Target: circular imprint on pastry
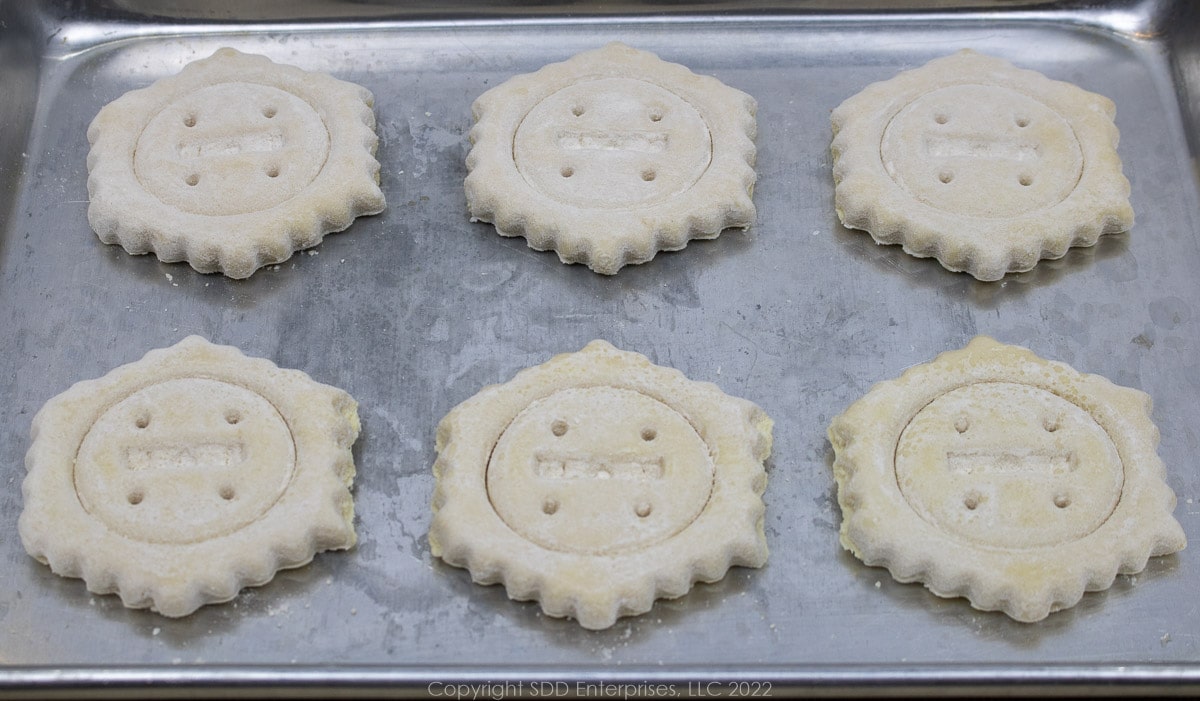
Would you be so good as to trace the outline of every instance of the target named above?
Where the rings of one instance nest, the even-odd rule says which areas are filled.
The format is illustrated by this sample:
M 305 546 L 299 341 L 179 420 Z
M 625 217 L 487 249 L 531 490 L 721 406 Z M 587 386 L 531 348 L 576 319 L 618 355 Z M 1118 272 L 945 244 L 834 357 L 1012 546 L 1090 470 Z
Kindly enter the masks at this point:
M 145 189 L 166 204 L 188 213 L 209 216 L 235 215 L 267 210 L 296 196 L 317 177 L 325 165 L 330 149 L 329 133 L 320 116 L 308 102 L 280 88 L 257 83 L 231 82 L 204 87 L 175 99 L 153 117 L 138 137 L 133 157 L 136 177 Z
M 1110 436 L 1086 410 L 1047 390 L 1014 382 L 981 382 L 947 391 L 920 410 L 900 434 L 895 453 L 896 482 L 908 503 L 923 519 L 943 531 L 979 545 L 1008 550 L 1053 546 L 1079 540 L 1096 530 L 1109 518 L 1121 497 L 1124 481 L 1123 462 Z
M 656 204 L 688 190 L 701 178 L 713 159 L 712 137 L 705 119 L 689 102 L 665 88 L 637 78 L 603 78 L 575 83 L 550 94 L 535 105 L 516 128 L 513 141 L 513 158 L 517 169 L 531 187 L 561 203 L 591 209 L 621 209 Z
M 1010 218 L 1052 206 L 1066 199 L 1075 189 L 1082 175 L 1084 163 L 1081 147 L 1069 122 L 1052 108 L 1021 92 L 995 85 L 960 84 L 933 90 L 913 100 L 892 118 L 883 132 L 879 157 L 892 180 L 918 201 L 948 213 L 985 218 Z
M 693 523 L 707 505 L 714 483 L 714 464 L 708 446 L 684 416 L 660 401 L 633 390 L 602 386 L 564 389 L 531 403 L 514 418 L 497 441 L 487 467 L 486 482 L 490 503 L 505 523 L 524 538 L 548 550 L 588 555 L 605 555 L 639 550 L 672 537 Z
M 73 479 L 81 505 L 111 530 L 137 541 L 168 544 L 188 544 L 212 539 L 237 531 L 263 516 L 285 492 L 296 467 L 296 452 L 292 434 L 278 410 L 261 395 L 235 384 L 212 379 L 191 377 L 164 381 L 138 390 L 105 410 L 89 429 L 76 455 Z

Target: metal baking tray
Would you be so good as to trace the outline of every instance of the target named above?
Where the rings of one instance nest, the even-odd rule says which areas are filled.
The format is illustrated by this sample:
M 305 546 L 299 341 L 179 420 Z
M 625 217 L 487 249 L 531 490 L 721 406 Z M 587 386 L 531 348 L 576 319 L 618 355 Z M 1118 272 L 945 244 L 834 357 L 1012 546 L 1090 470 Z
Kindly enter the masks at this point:
M 655 683 L 685 695 L 966 693 L 1200 692 L 1200 558 L 1192 550 L 1152 560 L 1146 570 L 1038 624 L 1022 624 L 904 584 L 842 552 L 826 428 L 830 419 L 876 383 L 984 333 L 1150 393 L 1179 518 L 1192 542 L 1200 545 L 1200 189 L 1194 160 L 1200 127 L 1200 10 L 1187 1 L 1030 2 L 490 3 L 390 4 L 328 0 L 270 4 L 120 0 L 0 3 L 0 392 L 0 563 L 0 693 L 283 692 L 453 696 L 453 691 L 501 694 L 664 695 Z M 431 558 L 428 544 L 434 428 L 446 411 L 485 385 L 600 337 L 757 402 L 776 419 L 765 525 L 772 556 L 763 570 L 741 570 L 600 633 L 552 618 Z M 179 621 L 123 608 L 115 596 L 90 596 L 80 580 L 59 578 L 25 554 L 15 530 L 31 417 L 47 398 L 194 332 L 346 389 L 359 401 L 364 430 L 355 448 L 358 544 Z M 840 227 L 832 205 L 829 111 L 867 84 L 967 46 L 1112 98 L 1137 221 L 1132 231 L 995 283 L 980 283 Z M 360 83 L 375 93 L 386 211 L 246 281 L 234 281 L 101 244 L 86 222 L 86 127 L 101 105 L 227 45 Z M 503 80 L 613 40 L 645 48 L 758 98 L 757 223 L 604 278 L 470 222 L 462 189 L 473 98 Z

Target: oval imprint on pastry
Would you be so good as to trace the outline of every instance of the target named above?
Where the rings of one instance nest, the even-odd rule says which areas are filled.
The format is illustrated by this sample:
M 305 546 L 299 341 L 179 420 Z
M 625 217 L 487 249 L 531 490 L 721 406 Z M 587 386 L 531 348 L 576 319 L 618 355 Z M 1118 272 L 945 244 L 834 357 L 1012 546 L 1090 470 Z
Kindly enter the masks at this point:
M 157 383 L 139 390 L 105 410 L 85 435 L 75 459 L 74 483 L 81 505 L 110 529 L 126 537 L 143 542 L 181 544 L 205 541 L 239 530 L 264 515 L 286 490 L 296 467 L 295 445 L 288 425 L 273 405 L 260 395 L 235 384 L 204 378 L 180 378 Z
M 895 455 L 895 473 L 900 490 L 914 511 L 937 528 L 976 544 L 1003 549 L 1022 549 L 1052 546 L 1077 540 L 1095 531 L 1110 517 L 1122 494 L 1124 475 L 1122 460 L 1109 434 L 1082 408 L 1045 389 L 1012 382 L 981 382 L 960 387 L 942 394 L 919 411 L 900 434 Z
M 633 390 L 602 386 L 564 389 L 531 403 L 512 420 L 494 447 L 486 472 L 487 493 L 494 509 L 507 525 L 531 542 L 551 550 L 588 555 L 602 555 L 638 550 L 676 535 L 697 519 L 709 500 L 714 480 L 714 467 L 709 448 L 686 418 L 664 403 Z
M 267 210 L 296 196 L 318 176 L 326 162 L 330 148 L 329 132 L 314 107 L 296 95 L 276 87 L 255 83 L 231 82 L 208 86 L 176 99 L 155 115 L 139 136 L 134 153 L 134 173 L 143 187 L 161 201 L 187 213 L 210 216 L 236 215 Z
M 1084 168 L 1082 151 L 1071 125 L 1060 114 L 1032 97 L 1002 86 L 963 84 L 936 89 L 917 98 L 897 112 L 885 128 L 880 146 L 880 159 L 891 178 L 914 198 L 930 206 L 953 214 L 989 218 L 1007 218 L 1050 207 L 1066 199 L 1076 188 Z
M 702 115 L 687 101 L 660 86 L 636 78 L 605 78 L 575 83 L 553 93 L 534 106 L 517 127 L 512 147 L 515 166 L 529 185 L 561 203 L 592 209 L 625 209 L 657 203 L 689 190 L 710 166 L 713 152 L 711 133 Z

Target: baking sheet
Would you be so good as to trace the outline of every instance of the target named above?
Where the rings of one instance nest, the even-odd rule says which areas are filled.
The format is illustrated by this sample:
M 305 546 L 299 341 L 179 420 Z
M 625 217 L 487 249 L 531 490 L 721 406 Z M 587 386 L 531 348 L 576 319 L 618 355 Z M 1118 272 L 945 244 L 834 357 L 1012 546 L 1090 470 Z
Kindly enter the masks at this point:
M 625 16 L 541 13 L 477 20 L 344 19 L 294 23 L 211 23 L 138 13 L 136 5 L 96 12 L 10 4 L 0 7 L 4 86 L 16 98 L 3 107 L 0 257 L 0 455 L 6 489 L 0 497 L 0 692 L 160 681 L 179 684 L 438 692 L 431 684 L 528 680 L 673 681 L 759 679 L 810 691 L 981 688 L 1007 683 L 1026 689 L 1200 689 L 1200 566 L 1192 551 L 1152 560 L 1146 570 L 1038 624 L 1026 625 L 902 584 L 840 550 L 828 421 L 874 384 L 983 333 L 1150 393 L 1179 518 L 1192 543 L 1200 543 L 1199 355 L 1200 201 L 1186 133 L 1193 108 L 1200 22 L 1182 1 L 1003 10 L 988 6 L 932 13 L 813 11 L 676 15 L 638 5 Z M 772 558 L 763 570 L 743 570 L 599 633 L 549 617 L 431 558 L 427 539 L 435 422 L 480 388 L 599 337 L 759 403 L 776 421 L 765 525 Z M 123 608 L 115 596 L 90 596 L 80 580 L 59 578 L 25 554 L 15 530 L 30 419 L 43 402 L 70 386 L 195 332 L 346 389 L 359 401 L 364 430 L 355 448 L 359 545 L 351 552 L 318 555 L 313 563 L 180 621 Z M 967 46 L 1113 98 L 1137 222 L 1133 231 L 995 283 L 980 283 L 841 227 L 832 208 L 828 111 L 862 87 Z M 227 45 L 363 84 L 375 93 L 386 210 L 243 282 L 103 246 L 86 223 L 86 126 L 103 104 Z M 604 278 L 468 221 L 462 186 L 472 99 L 505 79 L 613 40 L 622 40 L 748 92 L 759 100 L 757 223 Z M 324 18 L 352 10 L 332 2 Z

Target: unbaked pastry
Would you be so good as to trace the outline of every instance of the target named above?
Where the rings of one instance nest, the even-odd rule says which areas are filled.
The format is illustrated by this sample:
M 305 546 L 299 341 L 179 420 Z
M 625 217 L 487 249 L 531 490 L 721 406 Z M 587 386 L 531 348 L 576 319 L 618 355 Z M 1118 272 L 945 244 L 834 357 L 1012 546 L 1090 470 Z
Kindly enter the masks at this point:
M 353 501 L 349 489 L 356 471 L 350 449 L 360 430 L 355 401 L 344 391 L 315 382 L 301 371 L 280 369 L 267 360 L 247 358 L 235 348 L 215 345 L 194 335 L 169 348 L 150 351 L 143 359 L 117 368 L 99 379 L 80 382 L 47 402 L 34 418 L 23 486 L 24 508 L 19 520 L 19 533 L 28 553 L 61 576 L 83 578 L 91 592 L 118 594 L 126 607 L 151 609 L 171 618 L 188 615 L 202 605 L 231 600 L 242 587 L 266 584 L 278 570 L 307 564 L 318 551 L 350 548 L 355 542 Z
M 963 349 L 942 354 L 929 363 L 910 368 L 899 379 L 880 383 L 833 421 L 829 429 L 842 516 L 841 544 L 868 565 L 886 567 L 899 582 L 919 581 L 940 597 L 965 596 L 976 609 L 1002 611 L 1018 621 L 1031 622 L 1078 603 L 1084 592 L 1109 588 L 1116 575 L 1141 572 L 1150 557 L 1176 552 L 1186 545 L 1184 533 L 1172 514 L 1177 498 L 1164 481 L 1165 467 L 1156 452 L 1159 434 L 1150 417 L 1150 397 L 1137 390 L 1117 386 L 1100 376 L 1080 373 L 1063 363 L 1047 361 L 1019 346 L 1005 345 L 981 335 Z
M 429 533 L 430 550 L 449 564 L 467 568 L 478 584 L 502 583 L 513 600 L 538 600 L 546 615 L 576 618 L 586 629 L 608 628 L 620 617 L 648 612 L 656 598 L 683 596 L 695 581 L 719 581 L 731 566 L 761 567 L 767 559 L 761 495 L 767 482 L 763 462 L 771 451 L 771 419 L 752 403 L 723 394 L 715 385 L 691 381 L 678 371 L 654 365 L 642 355 L 618 350 L 604 341 L 594 341 L 578 352 L 560 355 L 520 373 L 507 383 L 486 388 L 451 411 L 438 426 L 434 516 Z
M 126 94 L 104 107 L 88 127 L 89 223 L 103 242 L 120 245 L 131 254 L 155 253 L 163 262 L 186 261 L 199 272 L 222 272 L 231 278 L 245 278 L 263 266 L 283 261 L 299 250 L 319 244 L 325 234 L 346 229 L 356 217 L 381 212 L 386 204 L 378 183 L 380 166 L 374 157 L 377 145 L 372 93 L 357 85 L 224 47 L 210 57 L 187 64 L 180 73 Z
M 473 221 L 491 222 L 502 236 L 524 236 L 533 250 L 555 250 L 563 263 L 584 263 L 595 272 L 612 275 L 625 265 L 649 261 L 659 251 L 679 250 L 694 238 L 713 238 L 726 228 L 747 228 L 756 218 L 751 197 L 755 180 L 756 101 L 712 77 L 696 75 L 682 65 L 662 61 L 651 53 L 615 43 L 515 77 L 481 95 L 472 106 L 476 123 L 470 134 L 473 146 L 467 158 L 466 195 Z
M 1113 103 L 1104 97 L 1029 70 L 1019 70 L 1006 61 L 965 50 L 871 85 L 842 104 L 832 112 L 835 208 L 844 226 L 868 231 L 878 244 L 900 244 L 909 255 L 935 258 L 950 271 L 964 271 L 981 280 L 999 280 L 1005 273 L 1030 270 L 1041 258 L 1061 258 L 1071 246 L 1092 246 L 1101 235 L 1127 231 L 1133 224 L 1129 184 L 1122 173 Z

